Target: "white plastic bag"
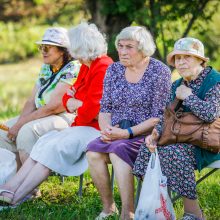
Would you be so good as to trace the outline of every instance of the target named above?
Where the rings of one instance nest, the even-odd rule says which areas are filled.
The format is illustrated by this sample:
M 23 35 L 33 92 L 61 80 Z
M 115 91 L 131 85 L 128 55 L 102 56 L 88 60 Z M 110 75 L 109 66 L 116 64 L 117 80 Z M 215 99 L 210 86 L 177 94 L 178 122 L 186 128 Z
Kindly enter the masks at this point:
M 17 165 L 15 157 L 15 154 L 5 149 L 0 148 L 0 185 L 4 184 L 7 181 L 14 175 L 15 175 L 17 169 Z
M 144 179 L 137 208 L 135 212 L 135 220 L 175 220 L 175 213 L 167 189 L 167 178 L 162 175 L 159 158 L 158 154 L 156 149 L 156 152 L 151 154 L 150 160 L 147 169 Z

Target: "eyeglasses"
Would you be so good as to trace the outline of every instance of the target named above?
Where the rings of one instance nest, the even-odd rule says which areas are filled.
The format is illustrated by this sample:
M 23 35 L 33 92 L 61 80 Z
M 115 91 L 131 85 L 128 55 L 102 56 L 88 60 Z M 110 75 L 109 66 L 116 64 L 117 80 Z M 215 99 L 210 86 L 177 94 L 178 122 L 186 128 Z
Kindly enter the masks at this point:
M 43 52 L 42 51 L 46 53 L 48 53 L 51 48 L 55 46 L 49 45 L 39 45 L 38 50 L 39 48 L 39 51 Z

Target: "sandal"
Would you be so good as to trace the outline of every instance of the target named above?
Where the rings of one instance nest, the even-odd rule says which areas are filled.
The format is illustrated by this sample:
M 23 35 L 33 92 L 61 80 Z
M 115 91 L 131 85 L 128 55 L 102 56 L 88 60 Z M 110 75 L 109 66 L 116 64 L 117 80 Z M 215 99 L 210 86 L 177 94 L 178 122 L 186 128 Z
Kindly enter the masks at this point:
M 118 211 L 116 208 L 115 212 L 107 213 L 106 213 L 102 211 L 95 219 L 96 220 L 103 220 L 109 217 L 116 215 L 118 215 Z
M 8 190 L 2 189 L 0 189 L 0 201 L 8 204 L 12 204 L 11 203 L 13 199 L 14 198 L 11 198 L 1 195 L 3 193 L 8 193 L 14 195 L 14 192 Z
M 199 218 L 194 215 L 195 214 L 188 213 L 184 213 L 183 218 L 180 219 L 183 220 L 205 220 L 204 216 L 202 213 L 202 218 Z
M 6 204 L 0 205 L 0 211 L 7 209 L 12 209 L 16 208 L 23 203 L 27 201 L 32 199 L 32 194 L 29 194 L 26 196 L 25 197 L 15 204 L 11 205 L 11 204 L 7 202 L 2 200 L 0 200 L 0 202 L 2 201 L 4 201 L 2 202 Z M 8 199 L 10 198 L 7 197 L 3 197 Z M 11 200 L 12 202 L 12 199 Z

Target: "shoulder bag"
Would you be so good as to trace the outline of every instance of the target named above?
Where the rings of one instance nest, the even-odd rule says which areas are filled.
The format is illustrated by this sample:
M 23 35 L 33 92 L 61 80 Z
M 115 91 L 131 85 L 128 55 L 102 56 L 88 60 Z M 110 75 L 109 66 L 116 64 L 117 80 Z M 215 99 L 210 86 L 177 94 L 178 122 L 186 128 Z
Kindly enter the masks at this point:
M 173 103 L 166 108 L 164 115 L 164 126 L 163 131 L 158 143 L 160 145 L 166 145 L 178 143 L 187 143 L 195 145 L 206 150 L 210 151 L 214 153 L 220 153 L 220 118 L 216 119 L 213 123 L 206 123 L 190 112 L 183 112 L 180 107 L 175 113 L 175 108 L 177 104 L 176 98 Z

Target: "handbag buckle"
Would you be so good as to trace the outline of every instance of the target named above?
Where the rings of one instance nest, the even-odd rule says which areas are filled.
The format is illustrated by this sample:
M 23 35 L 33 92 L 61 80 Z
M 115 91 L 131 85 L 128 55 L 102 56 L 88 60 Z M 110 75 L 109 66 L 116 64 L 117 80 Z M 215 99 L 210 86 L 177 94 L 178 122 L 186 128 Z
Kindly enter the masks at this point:
M 178 119 L 182 117 L 183 113 L 182 109 L 180 109 L 175 113 L 176 115 L 176 116 Z

